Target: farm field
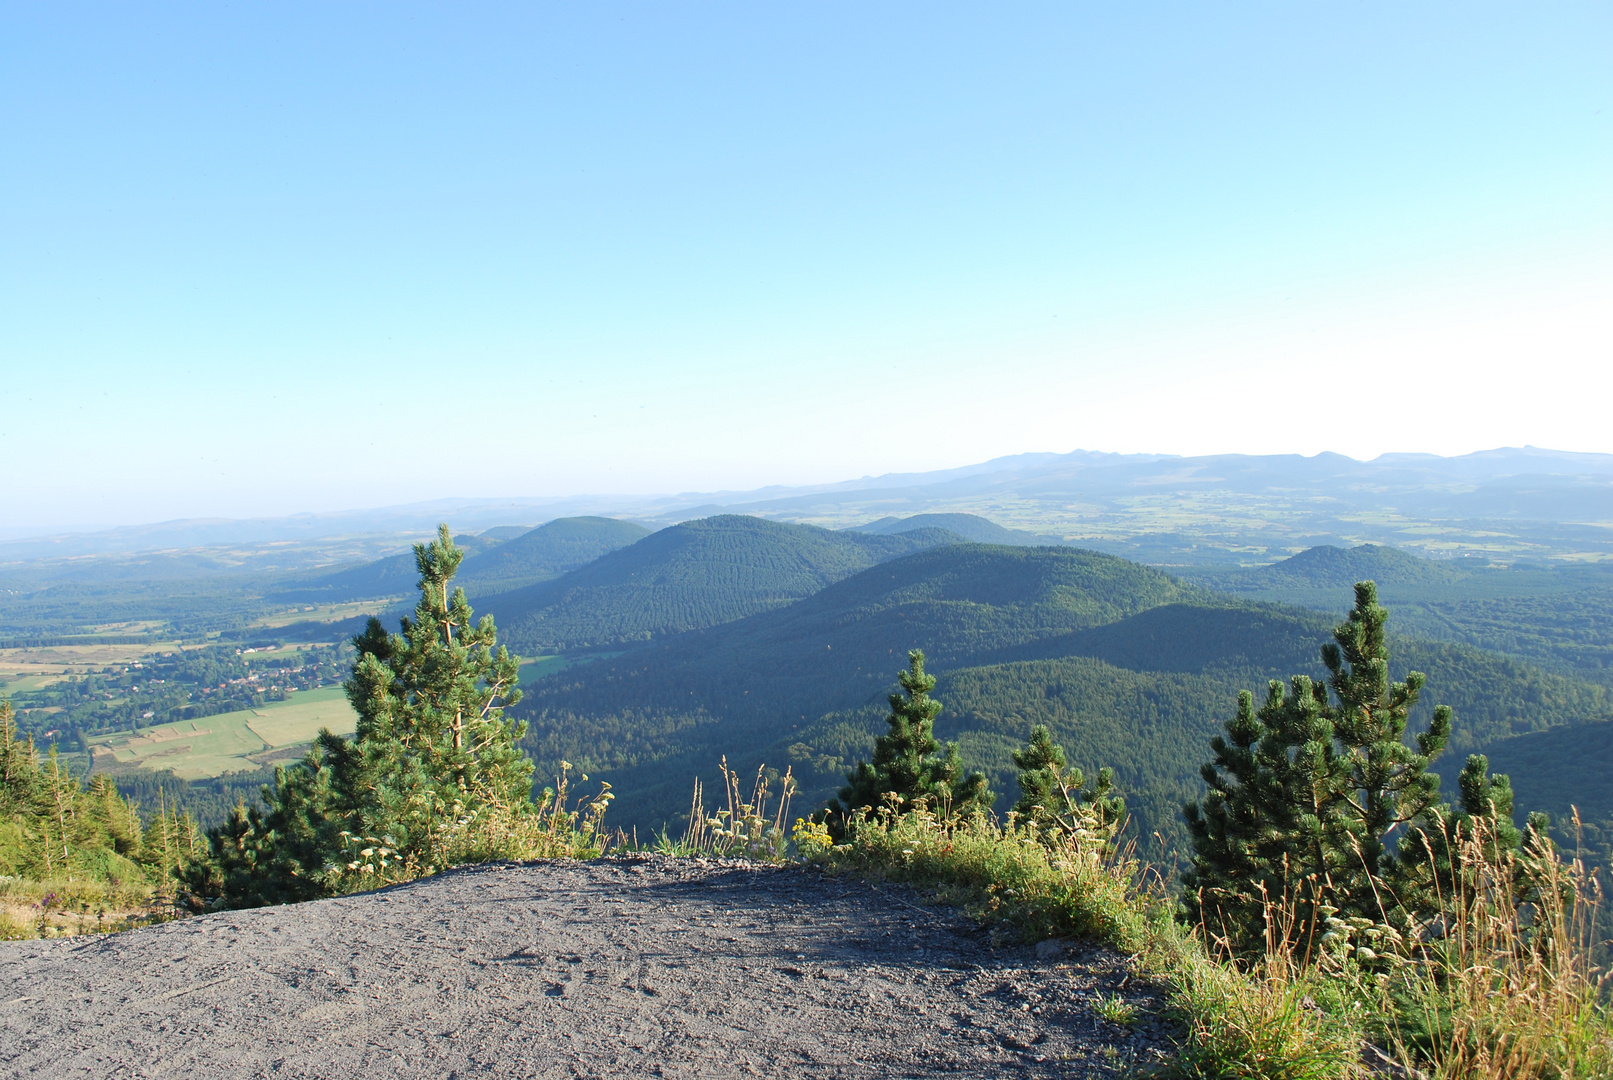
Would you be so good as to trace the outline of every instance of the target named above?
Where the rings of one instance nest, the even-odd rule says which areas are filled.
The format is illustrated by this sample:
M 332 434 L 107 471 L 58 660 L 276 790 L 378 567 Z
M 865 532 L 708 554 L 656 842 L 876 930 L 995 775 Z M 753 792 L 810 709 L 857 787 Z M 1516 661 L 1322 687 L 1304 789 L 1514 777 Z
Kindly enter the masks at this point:
M 321 728 L 328 728 L 339 734 L 350 734 L 355 730 L 356 716 L 348 702 L 341 686 L 296 692 L 288 701 L 274 703 L 260 709 L 225 715 L 246 717 L 245 722 L 252 732 L 271 748 L 281 748 L 311 741 Z
M 558 672 L 571 665 L 563 655 L 553 654 L 524 658 L 519 666 L 519 676 L 522 684 L 527 684 Z
M 300 605 L 269 614 L 252 621 L 249 625 L 255 627 L 278 628 L 301 622 L 333 622 L 360 616 L 379 615 L 387 604 L 373 600 L 360 601 L 309 605 Z
M 158 643 L 72 645 L 0 649 L 0 679 L 7 683 L 6 692 L 21 693 L 45 687 L 71 675 L 79 675 L 138 662 L 158 652 L 171 651 L 179 646 L 171 641 Z
M 262 767 L 261 755 L 310 741 L 322 726 L 344 735 L 353 732 L 357 721 L 340 686 L 295 693 L 290 699 L 261 707 L 147 728 L 136 732 L 92 737 L 89 741 L 96 771 L 134 767 L 156 771 L 170 770 L 185 780 L 207 779 L 233 772 L 254 771 Z

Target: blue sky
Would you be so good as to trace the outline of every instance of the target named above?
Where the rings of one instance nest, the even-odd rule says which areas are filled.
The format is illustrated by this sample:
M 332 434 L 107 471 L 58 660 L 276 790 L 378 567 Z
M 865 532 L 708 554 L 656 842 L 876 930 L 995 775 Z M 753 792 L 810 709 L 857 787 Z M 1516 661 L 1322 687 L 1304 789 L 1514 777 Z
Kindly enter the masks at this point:
M 12 530 L 209 515 L 250 516 L 463 496 L 710 490 L 945 467 L 1023 451 L 1456 453 L 1507 444 L 1613 452 L 1606 412 L 1613 381 L 1613 13 L 1607 4 L 492 5 L 325 4 L 7 5 L 0 5 L 0 310 L 0 514 Z

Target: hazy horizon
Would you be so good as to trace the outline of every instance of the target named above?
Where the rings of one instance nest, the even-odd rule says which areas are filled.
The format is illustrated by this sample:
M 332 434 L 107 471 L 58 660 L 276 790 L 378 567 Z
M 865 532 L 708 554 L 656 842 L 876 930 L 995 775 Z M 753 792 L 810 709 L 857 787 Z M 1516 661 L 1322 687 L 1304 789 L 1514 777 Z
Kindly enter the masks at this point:
M 213 516 L 238 518 L 510 493 L 732 491 L 961 466 L 1034 447 L 1198 454 L 1464 452 L 1528 444 L 1610 452 L 1604 404 L 1613 390 L 1613 64 L 1613 8 L 1592 4 L 1529 8 L 1371 3 L 1347 8 L 1127 6 L 711 8 L 676 12 L 641 3 L 575 8 L 292 3 L 269 8 L 13 6 L 0 16 L 0 123 L 14 166 L 0 175 L 0 382 L 1 530 Z
M 1308 455 L 1227 455 L 1132 454 L 1079 448 L 1069 451 L 1028 451 L 932 470 L 841 477 L 805 484 L 768 484 L 746 489 L 645 492 L 504 493 L 488 496 L 441 494 L 400 503 L 361 505 L 349 504 L 235 516 L 198 514 L 159 519 L 68 523 L 35 527 L 11 524 L 0 527 L 0 542 L 22 541 L 191 524 L 220 524 L 339 518 L 435 508 L 451 518 L 456 509 L 473 508 L 495 511 L 499 503 L 510 504 L 512 524 L 524 509 L 532 511 L 533 522 L 580 513 L 601 513 L 627 517 L 653 503 L 695 503 L 715 499 L 767 498 L 842 488 L 854 490 L 866 483 L 911 477 L 928 484 L 953 472 L 985 471 L 988 466 L 1031 459 L 1053 459 L 1089 456 L 1096 458 L 1153 458 L 1188 461 L 1224 457 L 1276 458 L 1295 457 L 1309 461 L 1328 456 L 1343 457 L 1365 466 L 1394 459 L 1411 460 L 1421 458 L 1444 461 L 1514 453 L 1526 456 L 1575 459 L 1607 459 L 1587 462 L 1613 472 L 1613 455 L 1532 446 L 1487 448 L 1459 455 L 1439 455 L 1421 451 L 1388 451 L 1371 458 L 1356 458 L 1326 450 Z

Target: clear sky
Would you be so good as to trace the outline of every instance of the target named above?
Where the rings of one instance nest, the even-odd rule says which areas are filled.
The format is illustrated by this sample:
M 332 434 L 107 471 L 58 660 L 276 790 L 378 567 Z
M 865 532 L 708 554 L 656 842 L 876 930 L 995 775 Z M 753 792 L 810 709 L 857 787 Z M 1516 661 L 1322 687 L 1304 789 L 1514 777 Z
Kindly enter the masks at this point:
M 1456 453 L 1508 444 L 1613 452 L 1613 4 L 1544 4 L 866 4 L 36 4 L 4 0 L 0 24 L 0 527 L 33 528 L 369 506 L 439 497 L 729 489 L 953 466 L 1020 451 Z

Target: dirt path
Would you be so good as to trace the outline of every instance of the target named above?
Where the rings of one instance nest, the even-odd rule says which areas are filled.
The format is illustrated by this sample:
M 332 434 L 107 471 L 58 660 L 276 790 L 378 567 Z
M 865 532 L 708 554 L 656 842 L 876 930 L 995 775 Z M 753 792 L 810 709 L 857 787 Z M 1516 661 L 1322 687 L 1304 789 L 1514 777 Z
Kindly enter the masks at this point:
M 1106 1076 L 1155 1058 L 1165 1034 L 1145 1019 L 1158 1003 L 1111 952 L 998 947 L 953 909 L 921 906 L 906 889 L 826 877 L 814 871 L 652 857 L 480 867 L 371 894 L 286 907 L 218 914 L 106 937 L 0 943 L 0 1074 L 41 1077 L 387 1077 L 707 1077 Z M 1138 1007 L 1145 1021 L 1130 1028 L 1098 1017 L 1091 1008 L 1100 995 L 1118 995 Z

